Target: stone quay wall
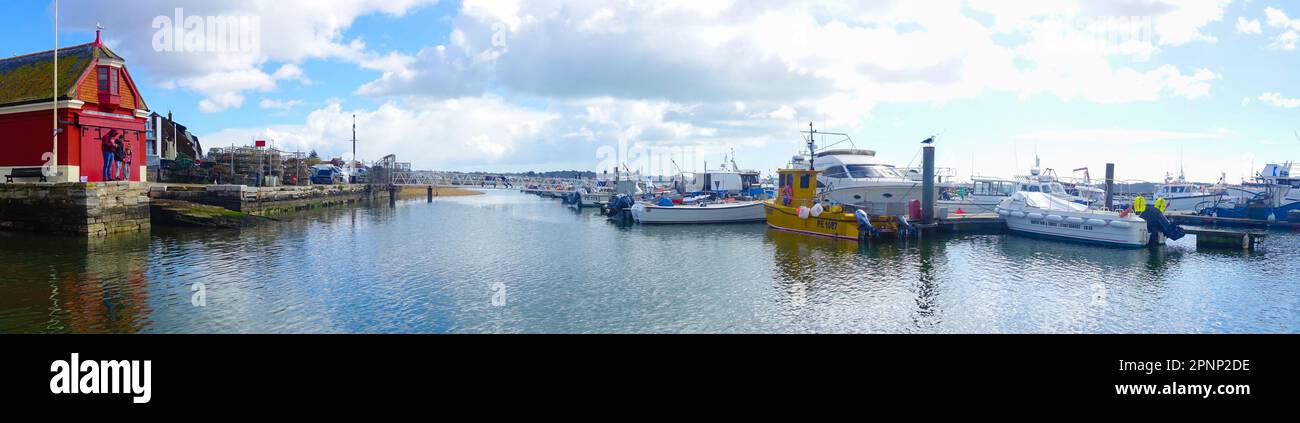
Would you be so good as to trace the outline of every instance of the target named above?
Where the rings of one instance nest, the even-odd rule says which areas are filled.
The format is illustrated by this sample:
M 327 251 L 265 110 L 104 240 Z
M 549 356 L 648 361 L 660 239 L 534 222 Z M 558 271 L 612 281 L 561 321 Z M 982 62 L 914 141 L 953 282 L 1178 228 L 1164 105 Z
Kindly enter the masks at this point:
M 119 233 L 136 232 L 146 232 L 150 230 L 149 184 L 145 182 L 122 182 L 83 183 L 12 183 L 0 184 L 0 230 L 15 230 L 70 234 L 79 236 L 96 237 Z
M 367 201 L 388 195 L 387 189 L 356 184 L 332 185 L 261 187 L 253 187 L 242 185 L 208 185 L 204 186 L 156 185 L 150 189 L 149 196 L 153 198 L 185 201 L 221 207 L 231 210 L 256 215 L 271 215 L 304 209 Z

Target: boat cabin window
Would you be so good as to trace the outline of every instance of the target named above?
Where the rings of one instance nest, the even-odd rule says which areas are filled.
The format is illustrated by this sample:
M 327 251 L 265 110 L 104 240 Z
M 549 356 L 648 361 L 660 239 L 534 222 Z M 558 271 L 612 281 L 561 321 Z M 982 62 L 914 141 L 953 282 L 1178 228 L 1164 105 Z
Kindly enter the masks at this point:
M 801 175 L 800 180 L 800 186 L 798 186 L 802 189 L 806 189 L 809 187 L 810 179 L 810 175 L 805 173 Z
M 846 168 L 851 178 L 902 178 L 901 174 L 891 167 L 878 165 L 847 165 Z
M 834 166 L 827 169 L 824 173 L 826 177 L 831 178 L 847 178 L 848 174 L 842 166 Z
M 976 181 L 974 184 L 974 194 L 982 196 L 1010 196 L 1014 191 L 1014 186 L 1010 183 L 995 181 Z
M 1032 192 L 1040 192 L 1039 186 L 1035 185 L 1028 185 L 1026 186 L 1025 187 L 1025 191 Z

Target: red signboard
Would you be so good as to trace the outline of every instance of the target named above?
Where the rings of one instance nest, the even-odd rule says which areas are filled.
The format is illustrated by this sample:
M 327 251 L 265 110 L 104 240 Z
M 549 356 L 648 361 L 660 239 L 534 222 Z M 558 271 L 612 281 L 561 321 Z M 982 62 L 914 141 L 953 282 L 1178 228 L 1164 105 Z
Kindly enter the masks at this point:
M 266 140 L 256 140 L 255 142 L 255 146 L 260 148 L 261 147 L 266 147 L 267 143 Z

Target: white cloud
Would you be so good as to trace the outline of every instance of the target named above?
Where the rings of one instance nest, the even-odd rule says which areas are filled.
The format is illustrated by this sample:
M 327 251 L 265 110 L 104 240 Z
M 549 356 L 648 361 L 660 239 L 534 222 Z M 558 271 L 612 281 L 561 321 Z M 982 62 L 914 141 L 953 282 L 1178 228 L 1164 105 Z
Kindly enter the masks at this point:
M 1180 141 L 1211 140 L 1220 139 L 1228 134 L 1221 129 L 1210 132 L 1188 132 L 1136 129 L 1110 128 L 1099 129 L 1072 130 L 1066 131 L 1046 131 L 1021 134 L 1016 138 L 1026 141 L 1089 143 L 1115 145 L 1130 145 L 1138 143 Z
M 814 1 L 790 3 L 681 2 L 609 3 L 559 2 L 485 2 L 468 0 L 452 26 L 450 47 L 439 46 L 402 59 L 403 73 L 388 73 L 356 90 L 362 95 L 426 95 L 443 98 L 478 94 L 488 85 L 541 98 L 582 98 L 606 96 L 635 99 L 662 99 L 682 103 L 746 102 L 752 106 L 782 102 L 812 114 L 807 117 L 823 120 L 824 100 L 835 100 L 853 109 L 837 112 L 864 117 L 873 104 L 888 102 L 943 102 L 977 97 L 991 90 L 1031 95 L 1046 92 L 1064 98 L 1106 102 L 1155 101 L 1166 95 L 1194 98 L 1204 96 L 1218 75 L 1206 68 L 1187 72 L 1169 64 L 1140 64 L 1162 47 L 1215 39 L 1203 32 L 1211 22 L 1221 21 L 1226 1 L 1151 2 L 1102 6 L 1095 2 L 1041 2 L 1042 8 L 1004 2 L 971 1 L 907 2 L 849 5 Z M 1102 16 L 1155 16 L 1151 21 L 1134 20 L 1136 33 L 1115 43 L 1104 43 L 1114 21 L 1095 18 Z M 992 27 L 964 13 L 966 6 L 995 15 Z M 1065 23 L 1094 22 L 1100 26 L 1078 29 Z M 1115 57 L 1141 59 L 1128 67 Z M 1023 35 L 1023 40 L 997 38 L 1005 34 Z
M 1288 51 L 1292 51 L 1296 49 L 1300 28 L 1300 19 L 1290 19 L 1284 11 L 1271 7 L 1265 8 L 1266 21 L 1269 27 L 1282 31 L 1275 36 L 1268 46 L 1270 48 Z
M 1179 0 L 1164 2 L 1158 1 L 1149 3 L 1162 3 L 1170 7 L 1169 12 L 1158 17 L 1156 24 L 1156 30 L 1161 44 L 1177 46 L 1196 41 L 1215 42 L 1217 38 L 1204 32 L 1203 28 L 1212 22 L 1218 22 L 1222 20 L 1225 8 L 1232 0 Z
M 1269 26 L 1275 28 L 1287 28 L 1291 27 L 1295 24 L 1287 15 L 1284 11 L 1271 7 L 1265 8 L 1266 21 Z
M 259 128 L 227 129 L 204 138 L 213 145 L 244 144 L 256 138 L 274 139 L 281 148 L 300 151 L 316 150 L 327 156 L 350 155 L 350 144 L 339 142 L 351 136 L 352 115 L 356 116 L 359 156 L 366 160 L 373 160 L 391 153 L 396 154 L 399 160 L 417 163 L 424 167 L 442 168 L 471 165 L 494 165 L 514 156 L 559 117 L 550 113 L 534 111 L 510 105 L 496 97 L 469 97 L 438 101 L 389 101 L 372 110 L 345 110 L 340 102 L 335 102 L 309 113 L 303 123 Z
M 272 78 L 278 80 L 293 80 L 305 85 L 312 85 L 314 82 L 309 78 L 305 74 L 301 68 L 294 64 L 291 63 L 283 65 L 272 74 Z
M 259 103 L 259 107 L 263 109 L 277 109 L 286 111 L 302 104 L 302 100 L 296 100 L 262 99 Z
M 1268 47 L 1288 51 L 1294 51 L 1296 48 L 1298 37 L 1297 32 L 1293 30 L 1290 30 L 1278 35 L 1275 39 Z
M 1236 25 L 1236 30 L 1241 33 L 1248 34 L 1261 34 L 1261 23 L 1256 19 L 1247 20 L 1243 17 L 1238 17 Z
M 1216 41 L 1209 28 L 1223 19 L 1224 0 L 1108 2 L 1064 0 L 1009 2 L 994 0 L 953 0 L 846 3 L 826 1 L 768 2 L 759 1 L 537 2 L 465 0 L 449 23 L 446 43 L 413 50 L 379 52 L 343 34 L 359 16 L 378 13 L 400 15 L 429 2 L 362 0 L 346 3 L 282 0 L 270 4 L 246 0 L 224 3 L 181 0 L 149 2 L 131 13 L 147 16 L 180 3 L 198 13 L 256 13 L 264 20 L 262 57 L 218 61 L 207 55 L 192 57 L 138 51 L 127 59 L 156 66 L 153 74 L 170 76 L 160 83 L 202 94 L 201 110 L 211 112 L 242 106 L 248 92 L 274 92 L 281 81 L 311 82 L 302 68 L 316 59 L 380 74 L 350 93 L 376 98 L 379 108 L 356 111 L 374 157 L 391 152 L 424 168 L 464 165 L 506 165 L 519 161 L 566 163 L 591 159 L 591 145 L 627 141 L 693 146 L 705 151 L 725 151 L 725 147 L 790 143 L 791 134 L 815 120 L 819 126 L 848 132 L 862 129 L 882 103 L 926 103 L 940 105 L 995 93 L 1101 103 L 1143 102 L 1207 97 L 1220 76 L 1218 67 L 1178 66 L 1160 61 L 1162 51 Z M 351 114 L 337 101 L 312 112 L 299 124 L 232 130 L 222 137 L 264 135 L 303 147 L 332 148 Z M 1117 41 L 1105 37 L 1117 31 L 1104 16 L 1150 16 Z M 267 94 L 257 105 L 265 109 L 286 110 L 302 105 Z M 123 48 L 141 48 L 134 40 L 150 31 L 124 32 Z M 96 8 L 127 23 L 137 18 Z M 931 124 L 909 118 L 910 127 Z M 83 15 L 83 24 L 99 15 Z
M 127 66 L 147 66 L 155 77 L 152 83 L 164 88 L 177 87 L 190 89 L 205 96 L 198 105 L 203 112 L 215 112 L 242 105 L 244 91 L 274 89 L 276 80 L 296 80 L 304 84 L 311 83 L 294 64 L 313 59 L 335 59 L 350 63 L 361 63 L 378 55 L 368 51 L 361 39 L 344 40 L 343 33 L 359 17 L 372 14 L 401 16 L 420 6 L 434 4 L 437 0 L 360 0 L 341 2 L 309 0 L 278 0 L 271 2 L 256 0 L 237 0 L 217 2 L 202 0 L 138 0 L 125 7 L 120 3 L 85 0 L 72 0 L 61 5 L 61 18 L 67 27 L 92 30 L 97 23 L 104 24 L 109 46 L 128 59 Z M 202 51 L 155 51 L 152 41 L 157 31 L 152 24 L 158 16 L 172 21 L 178 8 L 186 17 L 255 17 L 259 23 L 255 28 L 259 47 L 252 51 L 234 50 L 218 54 Z M 269 62 L 288 63 L 268 76 L 262 66 Z M 211 83 L 221 79 L 237 79 L 236 85 L 220 88 Z M 255 79 L 271 81 L 269 88 L 262 82 L 251 82 L 253 74 L 261 74 Z
M 269 91 L 275 88 L 275 81 L 271 76 L 257 69 L 246 69 L 211 73 L 198 77 L 183 79 L 178 82 L 179 86 L 198 92 L 206 96 L 199 104 L 199 110 L 206 113 L 213 113 L 222 111 L 232 107 L 241 107 L 244 100 L 243 92 L 250 90 Z
M 1258 97 L 1259 101 L 1278 107 L 1285 108 L 1295 108 L 1300 107 L 1300 99 L 1283 97 L 1280 93 L 1271 92 L 1273 93 L 1265 93 Z
M 772 111 L 768 113 L 768 117 L 775 119 L 790 120 L 794 119 L 795 115 L 795 109 L 787 105 L 783 105 L 778 109 Z

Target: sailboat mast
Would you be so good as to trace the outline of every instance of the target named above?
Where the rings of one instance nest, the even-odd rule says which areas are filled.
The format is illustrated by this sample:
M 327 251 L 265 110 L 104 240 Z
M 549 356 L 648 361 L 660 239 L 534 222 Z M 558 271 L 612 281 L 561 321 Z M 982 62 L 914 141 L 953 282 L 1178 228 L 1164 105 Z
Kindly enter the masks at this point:
M 356 149 L 356 130 L 355 113 L 352 116 L 353 123 L 352 121 L 352 143 L 353 163 L 357 162 Z M 355 165 L 352 166 L 355 168 Z

